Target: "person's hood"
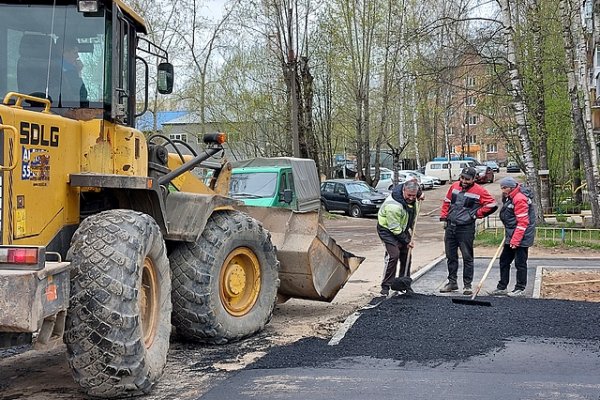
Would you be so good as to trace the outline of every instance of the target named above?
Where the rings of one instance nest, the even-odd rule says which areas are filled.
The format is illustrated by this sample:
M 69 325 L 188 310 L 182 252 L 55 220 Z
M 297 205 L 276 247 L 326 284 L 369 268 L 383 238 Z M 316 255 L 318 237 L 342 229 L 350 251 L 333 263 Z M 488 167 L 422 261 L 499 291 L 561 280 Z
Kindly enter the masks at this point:
M 404 185 L 403 183 L 395 186 L 392 191 L 392 198 L 396 201 L 401 203 L 405 203 L 402 193 Z
M 517 187 L 521 193 L 522 193 L 527 197 L 531 199 L 533 199 L 534 195 L 533 190 L 529 187 L 519 184 Z

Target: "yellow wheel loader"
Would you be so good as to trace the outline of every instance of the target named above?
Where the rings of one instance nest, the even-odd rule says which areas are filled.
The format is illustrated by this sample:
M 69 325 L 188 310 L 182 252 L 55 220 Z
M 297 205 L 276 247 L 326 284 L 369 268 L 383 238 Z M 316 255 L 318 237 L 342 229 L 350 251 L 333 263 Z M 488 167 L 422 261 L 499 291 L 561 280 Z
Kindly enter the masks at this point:
M 261 330 L 271 318 L 282 278 L 286 283 L 281 299 L 300 297 L 330 302 L 362 260 L 340 249 L 321 226 L 317 211 L 280 210 L 276 213 L 258 212 L 254 218 L 242 210 L 240 201 L 227 197 L 232 166 L 222 157 L 224 134 L 205 135 L 203 149 L 184 156 L 175 143 L 165 136 L 147 139 L 135 126 L 135 120 L 147 109 L 150 75 L 155 76 L 156 91 L 165 94 L 171 93 L 174 76 L 167 52 L 142 37 L 146 30 L 144 20 L 121 0 L 0 0 L 0 141 L 0 348 L 26 343 L 42 350 L 64 341 L 72 374 L 85 393 L 99 398 L 125 397 L 148 393 L 160 377 L 165 366 L 172 324 L 180 335 L 191 340 L 220 343 L 241 339 Z M 195 168 L 213 168 L 211 183 L 207 186 L 194 173 Z M 275 247 L 271 237 L 279 237 Z

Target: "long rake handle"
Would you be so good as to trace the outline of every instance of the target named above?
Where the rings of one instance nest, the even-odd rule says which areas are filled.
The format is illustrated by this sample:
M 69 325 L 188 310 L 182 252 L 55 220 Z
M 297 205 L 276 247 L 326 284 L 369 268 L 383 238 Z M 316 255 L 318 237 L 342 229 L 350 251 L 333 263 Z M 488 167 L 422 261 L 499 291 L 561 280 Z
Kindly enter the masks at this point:
M 490 261 L 486 270 L 483 276 L 477 286 L 470 300 L 474 300 L 475 298 L 478 294 L 482 287 L 485 280 L 490 272 L 495 261 L 504 245 L 505 241 L 505 236 L 504 236 L 501 242 L 494 255 Z

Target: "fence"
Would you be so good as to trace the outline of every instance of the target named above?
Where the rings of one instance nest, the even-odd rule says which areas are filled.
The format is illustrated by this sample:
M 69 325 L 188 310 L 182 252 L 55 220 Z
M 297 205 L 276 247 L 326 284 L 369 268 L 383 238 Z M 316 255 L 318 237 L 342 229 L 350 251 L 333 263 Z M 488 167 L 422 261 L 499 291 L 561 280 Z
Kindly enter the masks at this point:
M 600 246 L 600 229 L 589 228 L 561 227 L 536 227 L 536 235 L 535 242 L 554 245 L 559 244 L 566 244 L 580 246 L 589 246 L 596 247 Z M 504 228 L 501 222 L 497 216 L 491 216 L 477 221 L 477 233 L 489 233 L 500 239 L 504 233 Z

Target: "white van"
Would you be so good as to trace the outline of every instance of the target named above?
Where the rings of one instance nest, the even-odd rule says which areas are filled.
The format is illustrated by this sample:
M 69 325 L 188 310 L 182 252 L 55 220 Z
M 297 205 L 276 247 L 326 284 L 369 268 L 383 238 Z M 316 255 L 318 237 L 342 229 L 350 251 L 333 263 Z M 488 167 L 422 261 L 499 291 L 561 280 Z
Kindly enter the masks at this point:
M 444 184 L 448 181 L 455 181 L 459 179 L 462 169 L 469 166 L 473 166 L 472 162 L 465 160 L 450 161 L 450 167 L 447 161 L 431 161 L 426 164 L 425 169 L 425 175 L 433 176 L 439 178 L 442 184 Z

